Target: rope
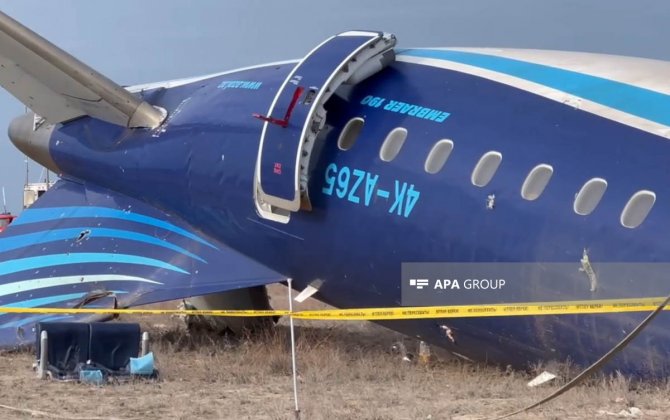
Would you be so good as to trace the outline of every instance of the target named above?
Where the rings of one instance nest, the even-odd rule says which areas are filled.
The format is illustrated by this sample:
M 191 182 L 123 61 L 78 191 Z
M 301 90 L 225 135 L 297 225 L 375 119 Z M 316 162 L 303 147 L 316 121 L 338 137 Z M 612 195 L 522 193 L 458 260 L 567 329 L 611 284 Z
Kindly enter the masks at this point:
M 0 403 L 0 408 L 16 412 L 24 413 L 29 414 L 33 416 L 40 416 L 54 419 L 77 420 L 119 420 L 118 418 L 110 417 L 83 417 L 63 416 L 38 410 L 26 409 L 19 408 L 6 405 Z
M 556 391 L 543 399 L 517 411 L 495 418 L 495 420 L 502 420 L 525 412 L 538 407 L 556 398 L 566 392 L 580 383 L 587 377 L 598 370 L 613 357 L 622 350 L 638 335 L 643 331 L 646 327 L 670 302 L 670 295 L 668 295 L 662 303 L 652 312 L 634 329 L 616 345 L 598 360 Z

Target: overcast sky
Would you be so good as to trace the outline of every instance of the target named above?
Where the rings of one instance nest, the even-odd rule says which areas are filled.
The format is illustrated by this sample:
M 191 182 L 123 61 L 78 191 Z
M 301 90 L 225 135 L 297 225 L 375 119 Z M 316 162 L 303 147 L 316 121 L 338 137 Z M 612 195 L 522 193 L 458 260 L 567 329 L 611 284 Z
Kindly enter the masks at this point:
M 400 47 L 479 46 L 574 50 L 638 56 L 670 60 L 670 1 L 666 0 L 448 0 L 417 1 L 377 0 L 226 1 L 214 0 L 115 0 L 111 1 L 63 0 L 0 0 L 0 9 L 120 84 L 126 85 L 210 73 L 243 66 L 304 56 L 314 46 L 330 35 L 350 29 L 382 30 L 396 34 Z M 11 118 L 24 112 L 23 106 L 6 92 L 0 91 L 0 186 L 6 186 L 9 210 L 18 212 L 22 204 L 21 192 L 25 176 L 24 157 L 13 147 L 4 134 Z M 31 180 L 37 182 L 40 170 L 35 164 L 31 168 Z

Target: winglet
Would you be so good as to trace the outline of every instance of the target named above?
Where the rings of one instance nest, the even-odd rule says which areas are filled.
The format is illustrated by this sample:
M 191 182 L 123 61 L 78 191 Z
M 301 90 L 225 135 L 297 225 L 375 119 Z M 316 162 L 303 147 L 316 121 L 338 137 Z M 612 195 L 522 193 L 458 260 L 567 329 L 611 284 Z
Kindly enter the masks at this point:
M 0 11 L 0 85 L 50 123 L 58 123 L 86 115 L 123 126 L 155 128 L 160 125 L 166 116 L 165 110 L 153 106 L 145 102 L 93 69 L 5 14 Z

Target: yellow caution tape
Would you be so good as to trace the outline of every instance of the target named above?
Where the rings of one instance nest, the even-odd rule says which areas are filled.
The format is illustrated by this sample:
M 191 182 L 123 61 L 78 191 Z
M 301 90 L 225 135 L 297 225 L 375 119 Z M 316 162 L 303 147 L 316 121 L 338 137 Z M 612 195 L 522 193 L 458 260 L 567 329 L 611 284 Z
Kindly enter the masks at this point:
M 491 304 L 440 306 L 418 307 L 372 308 L 320 310 L 290 312 L 286 310 L 207 310 L 131 309 L 79 308 L 46 308 L 0 307 L 1 313 L 49 314 L 106 314 L 143 315 L 179 315 L 202 316 L 242 317 L 291 316 L 296 319 L 327 320 L 385 320 L 486 317 L 585 314 L 595 314 L 654 311 L 665 299 L 661 297 L 642 298 L 574 301 Z
M 247 317 L 284 316 L 291 314 L 289 310 L 196 310 L 164 309 L 124 309 L 102 308 L 55 308 L 39 307 L 35 308 L 15 307 L 6 307 L 0 306 L 0 313 L 48 314 L 98 314 L 151 315 L 180 315 L 203 316 Z
M 416 307 L 381 308 L 304 311 L 294 313 L 293 317 L 299 319 L 336 320 L 388 320 L 411 319 L 456 318 L 489 317 L 554 315 L 579 314 L 595 314 L 629 312 L 652 311 L 663 302 L 663 298 L 645 298 L 637 299 L 602 300 L 559 302 L 543 302 L 481 305 L 467 305 Z

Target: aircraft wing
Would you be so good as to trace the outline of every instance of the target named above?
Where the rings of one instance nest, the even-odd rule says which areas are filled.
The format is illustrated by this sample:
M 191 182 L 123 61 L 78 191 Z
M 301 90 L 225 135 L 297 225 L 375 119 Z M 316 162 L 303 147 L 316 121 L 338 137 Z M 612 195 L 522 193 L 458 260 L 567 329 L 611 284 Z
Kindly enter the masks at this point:
M 115 124 L 130 127 L 156 127 L 165 119 L 165 111 L 154 107 L 128 91 L 0 11 L 0 85 L 49 123 L 58 123 L 87 115 Z
M 15 307 L 72 307 L 76 305 L 111 306 L 110 300 L 115 300 L 118 307 L 126 307 L 281 282 L 285 277 L 196 231 L 183 221 L 138 200 L 95 186 L 61 180 L 18 218 L 0 237 L 0 306 Z M 0 348 L 34 341 L 34 337 L 29 331 L 35 322 L 47 319 L 82 319 L 86 317 L 0 313 Z

